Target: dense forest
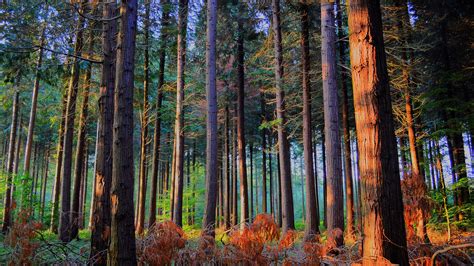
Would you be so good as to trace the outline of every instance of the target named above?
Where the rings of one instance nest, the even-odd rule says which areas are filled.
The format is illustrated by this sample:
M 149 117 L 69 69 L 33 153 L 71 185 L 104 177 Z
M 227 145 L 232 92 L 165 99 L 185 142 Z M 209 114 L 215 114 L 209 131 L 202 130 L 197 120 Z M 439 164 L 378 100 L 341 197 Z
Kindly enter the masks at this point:
M 472 265 L 474 260 L 474 73 L 474 2 L 466 0 L 242 0 L 0 0 L 0 256 L 1 265 L 406 265 Z

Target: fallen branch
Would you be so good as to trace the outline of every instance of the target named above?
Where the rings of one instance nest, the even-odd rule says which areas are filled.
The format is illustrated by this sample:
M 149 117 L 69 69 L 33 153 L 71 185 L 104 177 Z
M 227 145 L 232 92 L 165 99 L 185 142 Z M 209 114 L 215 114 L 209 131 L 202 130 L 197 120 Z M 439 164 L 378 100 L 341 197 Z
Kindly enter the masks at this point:
M 445 248 L 441 250 L 436 251 L 432 256 L 431 259 L 431 265 L 434 266 L 435 264 L 435 260 L 436 256 L 442 253 L 444 253 L 454 249 L 469 248 L 474 247 L 474 244 L 463 244 L 459 245 L 451 246 Z

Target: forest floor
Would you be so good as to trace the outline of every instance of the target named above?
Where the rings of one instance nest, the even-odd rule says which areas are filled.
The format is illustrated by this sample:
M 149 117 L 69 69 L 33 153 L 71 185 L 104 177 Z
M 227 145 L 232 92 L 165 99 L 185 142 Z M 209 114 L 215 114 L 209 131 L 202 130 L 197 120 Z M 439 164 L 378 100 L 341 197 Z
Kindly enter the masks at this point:
M 273 231 L 266 229 L 263 243 L 258 232 L 249 232 L 216 230 L 216 243 L 201 236 L 201 229 L 186 227 L 184 230 L 173 228 L 163 228 L 172 234 L 160 233 L 155 235 L 149 234 L 137 238 L 137 255 L 139 260 L 151 265 L 165 264 L 170 261 L 175 261 L 182 265 L 201 263 L 228 265 L 251 262 L 255 265 L 319 265 L 323 263 L 331 265 L 360 265 L 361 261 L 360 255 L 361 239 L 352 240 L 347 239 L 344 247 L 337 248 L 331 245 L 331 241 L 327 239 L 326 233 L 322 233 L 319 243 L 310 244 L 303 242 L 304 231 L 297 230 L 288 235 L 280 236 L 271 240 Z M 90 230 L 81 230 L 77 239 L 65 244 L 59 241 L 51 231 L 38 229 L 33 223 L 14 228 L 13 232 L 6 235 L 0 235 L 0 265 L 49 265 L 56 264 L 83 265 L 91 262 L 89 258 L 90 242 Z M 445 231 L 429 230 L 430 245 L 421 243 L 411 242 L 408 249 L 411 265 L 432 265 L 433 255 L 436 254 L 436 265 L 474 265 L 474 231 L 453 231 L 450 243 L 447 242 L 447 235 Z M 388 265 L 386 261 L 381 260 L 377 265 Z

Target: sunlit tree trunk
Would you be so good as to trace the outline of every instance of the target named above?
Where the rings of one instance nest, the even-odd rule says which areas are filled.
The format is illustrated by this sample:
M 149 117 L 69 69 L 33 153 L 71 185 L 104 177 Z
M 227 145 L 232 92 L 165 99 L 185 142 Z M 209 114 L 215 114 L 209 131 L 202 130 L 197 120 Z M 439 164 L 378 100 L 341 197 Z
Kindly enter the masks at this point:
M 275 63 L 275 76 L 276 98 L 276 109 L 278 124 L 278 147 L 280 166 L 281 177 L 280 180 L 282 191 L 282 195 L 281 199 L 283 207 L 281 212 L 282 214 L 282 228 L 284 232 L 295 228 L 294 223 L 294 211 L 291 178 L 291 166 L 289 142 L 287 138 L 287 133 L 285 128 L 286 124 L 285 109 L 285 96 L 283 86 L 283 69 L 282 46 L 281 42 L 282 38 L 281 34 L 280 15 L 280 5 L 279 0 L 272 0 L 272 22 L 274 43 Z
M 74 125 L 76 114 L 76 103 L 78 91 L 80 66 L 79 65 L 79 58 L 74 58 L 71 69 L 71 75 L 67 92 L 67 102 L 64 137 L 63 150 L 61 182 L 61 209 L 59 217 L 59 239 L 64 242 L 68 242 L 71 241 L 71 223 L 70 219 L 71 203 L 71 185 L 72 161 L 74 130 Z M 83 47 L 83 37 L 85 18 L 81 16 L 79 16 L 76 28 L 76 34 L 74 52 L 75 56 L 81 56 Z M 84 0 L 81 3 L 80 12 L 84 13 L 88 2 Z
M 351 0 L 349 16 L 349 38 L 355 113 L 359 155 L 359 167 L 361 179 L 362 196 L 363 228 L 362 256 L 365 260 L 373 261 L 383 256 L 392 263 L 403 265 L 408 265 L 408 260 L 402 198 L 398 168 L 397 148 L 394 130 L 390 92 L 386 61 L 384 47 L 380 5 L 379 1 Z
M 99 91 L 97 140 L 95 170 L 94 187 L 92 195 L 93 199 L 91 229 L 91 247 L 90 258 L 94 258 L 98 265 L 106 265 L 107 261 L 107 250 L 110 237 L 111 215 L 110 217 L 111 207 L 110 196 L 112 177 L 112 160 L 114 105 L 115 70 L 115 51 L 116 41 L 115 37 L 117 30 L 117 20 L 111 20 L 103 23 L 102 30 L 102 49 L 104 53 Z M 107 19 L 116 16 L 116 3 L 110 2 L 103 6 L 103 17 Z
M 137 265 L 134 226 L 134 206 L 133 201 L 134 187 L 133 146 L 133 103 L 135 50 L 137 22 L 137 10 L 138 6 L 136 0 L 122 0 L 120 8 L 121 17 L 120 30 L 118 37 L 115 83 L 113 144 L 112 151 L 113 162 L 112 169 L 111 204 L 111 228 L 108 265 Z

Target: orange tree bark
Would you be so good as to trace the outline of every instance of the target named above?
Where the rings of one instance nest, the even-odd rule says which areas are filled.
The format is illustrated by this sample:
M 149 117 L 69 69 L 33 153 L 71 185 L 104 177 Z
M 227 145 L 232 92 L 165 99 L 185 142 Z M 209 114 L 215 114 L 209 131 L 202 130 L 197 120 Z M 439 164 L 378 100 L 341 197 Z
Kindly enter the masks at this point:
M 136 265 L 136 249 L 134 227 L 134 206 L 133 202 L 134 186 L 133 147 L 133 103 L 134 73 L 137 18 L 137 10 L 138 6 L 136 0 L 123 0 L 120 7 L 121 15 L 120 31 L 117 48 L 115 95 L 114 102 L 114 116 L 113 139 L 112 156 L 113 160 L 112 171 L 111 204 L 111 229 L 108 264 L 113 265 Z
M 361 179 L 361 187 L 363 222 L 363 231 L 362 256 L 368 261 L 383 257 L 394 263 L 402 265 L 408 265 L 408 256 L 406 246 L 406 238 L 400 182 L 398 167 L 397 146 L 395 137 L 389 84 L 383 38 L 380 5 L 379 1 L 353 0 L 350 2 L 349 23 L 350 32 L 349 36 L 352 79 L 353 84 L 356 125 L 359 155 L 359 167 Z

